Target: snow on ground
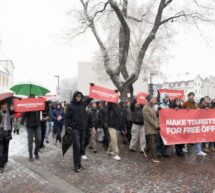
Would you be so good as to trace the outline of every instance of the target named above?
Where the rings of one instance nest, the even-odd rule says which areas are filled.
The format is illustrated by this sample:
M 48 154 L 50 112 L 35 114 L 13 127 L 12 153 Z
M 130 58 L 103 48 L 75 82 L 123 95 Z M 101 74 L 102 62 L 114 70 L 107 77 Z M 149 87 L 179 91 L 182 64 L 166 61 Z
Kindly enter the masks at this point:
M 20 129 L 20 133 L 19 135 L 12 133 L 12 135 L 13 139 L 10 141 L 9 148 L 9 157 L 16 156 L 24 156 L 24 157 L 28 156 L 28 149 L 27 136 L 27 132 L 25 127 L 21 127 Z

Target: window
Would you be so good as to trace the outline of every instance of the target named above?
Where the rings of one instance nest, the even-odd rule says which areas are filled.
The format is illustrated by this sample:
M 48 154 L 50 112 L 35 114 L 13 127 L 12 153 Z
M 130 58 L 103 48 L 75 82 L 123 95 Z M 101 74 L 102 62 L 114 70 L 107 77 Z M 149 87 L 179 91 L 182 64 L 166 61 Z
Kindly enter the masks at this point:
M 188 86 L 189 84 L 188 80 L 186 83 L 185 81 L 185 86 Z
M 181 86 L 181 82 L 179 82 L 178 85 L 179 88 Z

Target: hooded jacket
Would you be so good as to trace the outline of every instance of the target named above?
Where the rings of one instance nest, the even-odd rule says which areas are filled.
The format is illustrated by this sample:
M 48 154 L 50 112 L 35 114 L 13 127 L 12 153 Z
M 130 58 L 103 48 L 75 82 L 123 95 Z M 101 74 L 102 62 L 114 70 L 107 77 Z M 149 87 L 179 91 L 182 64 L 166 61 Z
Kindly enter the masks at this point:
M 53 122 L 54 120 L 54 125 L 57 126 L 62 126 L 64 123 L 65 114 L 63 109 L 62 108 L 61 103 L 56 103 L 56 107 L 53 111 L 51 115 Z M 58 122 L 58 117 L 60 116 L 63 118 L 59 121 Z M 59 104 L 61 108 L 59 109 L 57 109 L 57 107 Z
M 108 108 L 107 113 L 107 125 L 109 128 L 113 128 L 117 130 L 121 130 L 123 126 L 122 113 L 123 113 L 121 107 L 120 108 L 119 104 L 109 102 L 108 105 L 107 110 Z
M 131 103 L 131 107 L 130 105 L 131 110 L 132 120 L 134 124 L 139 125 L 143 125 L 144 123 L 143 115 L 142 112 L 143 106 L 141 103 L 139 108 L 135 107 L 136 103 L 137 103 L 137 99 L 134 99 Z
M 88 112 L 88 127 L 91 128 L 97 128 L 95 129 L 99 128 L 100 123 L 99 114 L 99 109 L 95 108 L 96 109 L 91 108 Z
M 157 112 L 159 107 L 162 108 L 170 108 L 170 104 L 169 100 L 166 104 L 164 101 L 165 97 L 168 96 L 166 93 L 162 93 L 160 96 L 160 103 L 158 104 L 156 104 L 155 109 Z
M 66 129 L 69 128 L 69 127 L 73 129 L 82 130 L 86 129 L 87 121 L 86 122 L 87 118 L 86 106 L 90 103 L 92 99 L 88 97 L 84 98 L 82 93 L 78 91 L 76 91 L 73 96 L 73 98 L 70 104 L 68 104 L 66 110 L 65 123 L 65 127 Z M 76 96 L 79 95 L 80 93 L 82 97 L 80 102 L 77 102 L 76 100 Z

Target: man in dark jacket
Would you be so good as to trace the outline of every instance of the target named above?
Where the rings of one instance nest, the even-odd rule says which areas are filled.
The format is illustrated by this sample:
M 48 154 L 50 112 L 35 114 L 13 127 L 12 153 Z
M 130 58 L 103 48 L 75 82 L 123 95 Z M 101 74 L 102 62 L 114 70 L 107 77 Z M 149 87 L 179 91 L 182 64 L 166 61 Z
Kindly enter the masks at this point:
M 103 128 L 104 134 L 103 146 L 106 148 L 108 148 L 110 141 L 110 136 L 107 125 L 107 108 L 108 102 L 103 102 L 102 105 L 102 107 L 99 112 L 99 116 L 102 128 Z
M 85 141 L 86 121 L 86 117 L 87 115 L 86 110 L 86 106 L 93 100 L 87 97 L 84 101 L 83 99 L 83 95 L 80 91 L 76 91 L 73 96 L 73 98 L 70 104 L 68 104 L 66 109 L 65 124 L 66 132 L 68 132 L 72 134 L 73 138 L 73 150 L 74 168 L 75 172 L 79 172 L 83 169 L 84 169 L 81 163 L 81 156 L 85 150 Z
M 32 112 L 27 112 L 23 113 L 21 122 L 22 126 L 26 120 L 27 135 L 28 137 L 28 143 L 29 157 L 29 161 L 33 162 L 33 156 L 32 152 L 33 144 L 33 134 L 35 134 L 35 144 L 34 154 L 36 159 L 38 160 L 39 158 L 38 150 L 39 150 L 41 139 L 41 130 L 40 115 L 40 111 L 30 111 Z M 35 96 L 33 95 L 31 95 L 30 98 L 35 98 Z
M 122 119 L 122 110 L 119 105 L 119 104 L 109 102 L 108 105 L 108 111 L 107 116 L 108 114 L 107 120 L 107 124 L 110 135 L 111 141 L 109 145 L 108 152 L 108 154 L 113 155 L 113 159 L 117 160 L 118 161 L 122 159 L 119 156 L 118 140 L 119 131 L 122 129 L 123 120 Z
M 132 136 L 129 149 L 131 150 L 129 151 L 135 152 L 138 144 L 137 144 L 139 140 L 140 146 L 140 153 L 145 148 L 146 144 L 145 132 L 144 123 L 143 115 L 142 113 L 143 105 L 138 103 L 136 99 L 134 99 L 131 104 L 132 118 L 133 122 L 132 131 L 131 129 Z

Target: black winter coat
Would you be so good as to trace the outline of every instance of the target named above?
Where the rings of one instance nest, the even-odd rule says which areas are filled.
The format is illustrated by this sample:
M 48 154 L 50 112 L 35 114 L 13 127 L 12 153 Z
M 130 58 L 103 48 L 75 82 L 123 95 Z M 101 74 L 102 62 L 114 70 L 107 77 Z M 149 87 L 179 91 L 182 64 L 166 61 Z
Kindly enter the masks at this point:
M 41 127 L 40 118 L 40 111 L 34 111 L 30 112 L 24 112 L 22 115 L 21 125 L 22 123 L 23 125 L 26 120 L 26 127 L 29 128 L 36 128 Z
M 99 113 L 100 122 L 102 126 L 103 127 L 107 127 L 107 107 L 103 106 L 100 110 Z
M 73 96 L 73 98 L 70 104 L 67 105 L 65 119 L 65 128 L 71 127 L 73 129 L 82 130 L 86 129 L 87 125 L 87 117 L 86 106 L 90 103 L 92 99 L 88 98 L 89 97 L 83 98 L 83 94 L 81 92 L 77 91 L 76 91 Z M 79 102 L 76 101 L 76 97 L 79 93 L 80 94 L 82 95 L 82 100 Z
M 123 114 L 121 107 L 118 104 L 109 102 L 108 105 L 107 110 L 108 108 L 107 113 L 107 125 L 109 128 L 113 128 L 117 130 L 121 130 L 123 127 L 122 113 Z
M 132 122 L 137 125 L 143 125 L 144 123 L 143 113 L 142 112 L 143 106 L 141 103 L 139 108 L 134 107 L 136 106 L 134 105 L 138 102 L 137 101 L 135 98 L 131 103 L 130 108 L 131 108 Z
M 99 114 L 99 110 L 97 109 L 91 109 L 90 111 L 89 109 L 88 116 L 88 128 L 97 128 L 95 129 L 99 128 L 100 124 Z

